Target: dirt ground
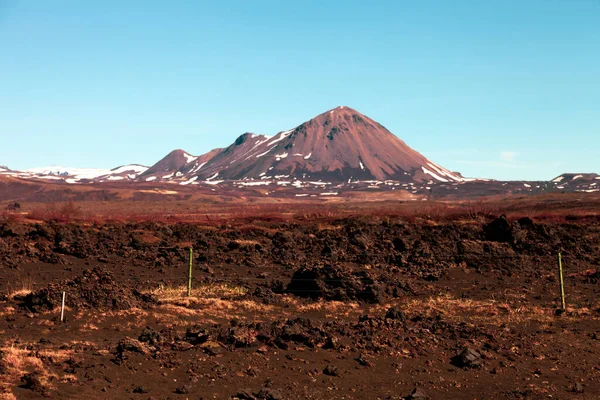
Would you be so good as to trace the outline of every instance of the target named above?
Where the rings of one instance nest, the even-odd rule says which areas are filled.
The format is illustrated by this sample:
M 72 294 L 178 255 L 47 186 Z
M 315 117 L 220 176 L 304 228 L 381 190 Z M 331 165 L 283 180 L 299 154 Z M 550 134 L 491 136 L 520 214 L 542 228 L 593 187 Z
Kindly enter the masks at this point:
M 428 220 L 406 222 L 400 217 L 317 219 L 291 223 L 259 220 L 235 224 L 101 223 L 27 222 L 9 219 L 0 221 L 0 399 L 74 398 L 109 399 L 600 399 L 600 220 L 594 218 L 560 222 L 502 218 L 439 222 Z M 562 253 L 568 310 L 559 312 L 557 253 Z M 186 295 L 189 248 L 193 247 L 194 277 L 191 298 Z M 60 321 L 61 292 L 66 292 L 65 322 Z

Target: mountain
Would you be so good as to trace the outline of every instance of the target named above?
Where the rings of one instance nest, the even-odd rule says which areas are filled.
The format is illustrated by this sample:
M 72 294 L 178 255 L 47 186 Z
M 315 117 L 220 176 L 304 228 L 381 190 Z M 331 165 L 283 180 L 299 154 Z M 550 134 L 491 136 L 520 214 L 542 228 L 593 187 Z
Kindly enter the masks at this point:
M 380 124 L 351 108 L 342 106 L 326 112 L 292 129 L 280 132 L 272 137 L 250 133 L 246 133 L 237 138 L 235 142 L 227 148 L 214 150 L 201 165 L 195 163 L 196 168 L 191 168 L 189 164 L 196 161 L 193 156 L 180 150 L 173 151 L 139 178 L 163 173 L 162 179 L 176 177 L 186 181 L 197 180 L 207 181 L 222 180 L 256 180 L 289 178 L 305 180 L 323 180 L 339 182 L 374 180 L 393 180 L 407 182 L 462 182 L 466 180 L 458 173 L 452 172 L 432 162 L 414 150 Z
M 160 181 L 180 178 L 186 176 L 194 175 L 198 171 L 217 154 L 223 150 L 218 148 L 200 156 L 194 156 L 180 149 L 175 150 L 171 152 L 166 156 L 155 164 L 139 175 L 139 180 L 148 181 Z

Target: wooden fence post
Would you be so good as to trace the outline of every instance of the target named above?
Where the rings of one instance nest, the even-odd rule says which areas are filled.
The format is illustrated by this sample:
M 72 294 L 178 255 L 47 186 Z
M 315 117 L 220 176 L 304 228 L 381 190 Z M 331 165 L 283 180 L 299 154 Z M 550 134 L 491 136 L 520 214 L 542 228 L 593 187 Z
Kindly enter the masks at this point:
M 189 264 L 188 279 L 187 296 L 189 297 L 191 296 L 192 284 L 192 280 L 193 260 L 193 249 L 191 246 L 189 250 L 190 251 L 189 256 Z
M 60 319 L 61 323 L 64 322 L 64 318 L 65 300 L 66 292 L 63 291 L 62 294 L 61 311 L 61 315 Z
M 559 280 L 560 290 L 561 306 L 561 310 L 564 311 L 566 309 L 565 294 L 563 276 L 562 260 L 562 256 L 560 252 L 558 254 L 558 264 Z

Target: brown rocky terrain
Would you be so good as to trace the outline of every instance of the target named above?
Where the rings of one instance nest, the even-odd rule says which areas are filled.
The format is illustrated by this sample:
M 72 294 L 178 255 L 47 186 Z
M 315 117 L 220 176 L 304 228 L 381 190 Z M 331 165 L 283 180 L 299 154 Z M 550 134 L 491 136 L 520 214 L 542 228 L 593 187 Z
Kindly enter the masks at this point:
M 26 222 L 5 217 L 0 223 L 0 398 L 88 398 L 347 399 L 508 399 L 594 399 L 600 397 L 600 330 L 599 275 L 600 221 L 593 216 L 556 222 L 525 218 L 466 218 L 459 221 L 424 219 L 417 221 L 391 216 L 338 218 L 333 215 L 296 222 L 271 222 L 262 218 L 207 224 L 52 222 Z M 556 260 L 558 251 L 563 254 L 568 310 L 558 314 Z M 189 247 L 194 247 L 194 277 L 192 297 L 184 295 Z M 66 322 L 60 323 L 60 292 L 67 292 Z

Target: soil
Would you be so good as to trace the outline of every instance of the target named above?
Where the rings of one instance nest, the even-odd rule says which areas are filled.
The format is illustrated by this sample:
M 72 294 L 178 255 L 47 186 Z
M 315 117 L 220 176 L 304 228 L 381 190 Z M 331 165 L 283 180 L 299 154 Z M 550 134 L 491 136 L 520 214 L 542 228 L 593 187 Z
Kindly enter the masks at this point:
M 502 216 L 494 220 L 410 223 L 396 218 L 344 218 L 295 223 L 257 222 L 219 225 L 148 223 L 29 223 L 7 220 L 0 225 L 0 398 L 261 399 L 600 399 L 600 223 L 596 220 L 550 223 L 527 219 L 513 220 Z M 558 311 L 557 254 L 562 254 L 568 308 Z M 185 297 L 189 248 L 193 247 L 193 297 Z M 59 321 L 62 291 L 66 292 L 66 321 Z M 166 289 L 182 287 L 175 295 Z

